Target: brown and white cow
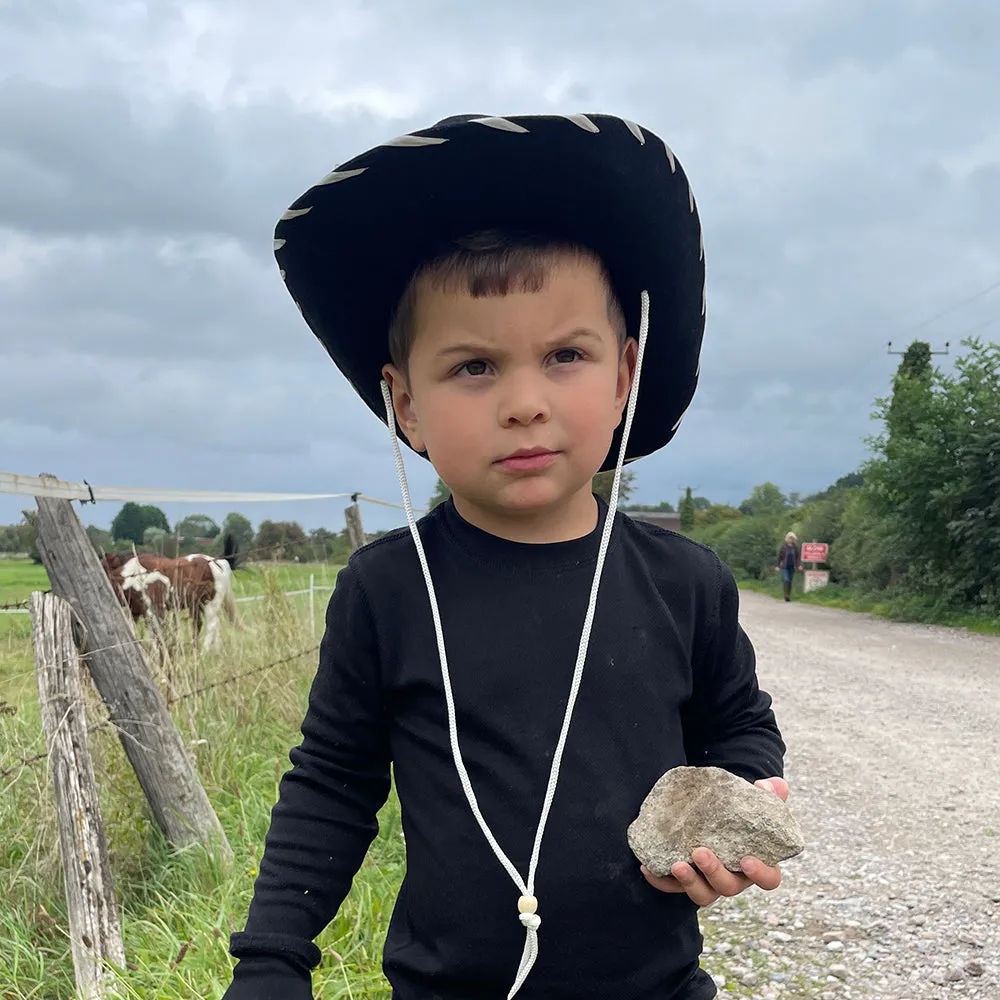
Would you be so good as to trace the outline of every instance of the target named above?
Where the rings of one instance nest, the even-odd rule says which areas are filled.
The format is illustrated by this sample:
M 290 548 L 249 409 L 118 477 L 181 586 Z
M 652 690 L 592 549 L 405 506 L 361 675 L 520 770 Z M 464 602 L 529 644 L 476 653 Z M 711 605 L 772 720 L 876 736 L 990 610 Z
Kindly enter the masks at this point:
M 220 559 L 200 554 L 174 559 L 147 553 L 109 553 L 100 561 L 111 583 L 116 596 L 136 621 L 143 617 L 154 633 L 163 634 L 166 616 L 173 611 L 185 611 L 190 615 L 196 643 L 205 624 L 204 650 L 218 646 L 220 616 L 224 612 L 234 624 L 239 625 L 233 590 L 231 564 L 235 557 L 227 545 L 227 554 Z

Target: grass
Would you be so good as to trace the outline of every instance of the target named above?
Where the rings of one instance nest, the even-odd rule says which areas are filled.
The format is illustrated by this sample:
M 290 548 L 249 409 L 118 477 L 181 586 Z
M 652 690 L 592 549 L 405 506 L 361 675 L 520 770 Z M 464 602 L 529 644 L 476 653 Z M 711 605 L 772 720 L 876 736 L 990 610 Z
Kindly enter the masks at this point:
M 964 629 L 982 634 L 1000 635 L 1000 619 L 980 613 L 943 608 L 930 599 L 887 592 L 872 594 L 835 584 L 804 594 L 802 574 L 796 574 L 794 599 L 798 602 L 868 614 L 896 621 L 927 624 Z M 768 595 L 778 600 L 782 599 L 781 578 L 775 575 L 764 580 L 740 579 L 739 584 L 741 588 Z
M 119 742 L 109 729 L 92 732 L 90 740 L 121 914 L 128 968 L 122 972 L 115 996 L 164 1000 L 220 997 L 230 981 L 229 932 L 242 927 L 281 774 L 288 768 L 288 750 L 297 743 L 316 653 L 175 704 L 174 718 L 195 755 L 201 777 L 236 854 L 235 864 L 226 871 L 201 850 L 172 851 L 160 836 Z M 73 995 L 73 974 L 51 787 L 44 761 L 0 778 L 0 975 L 0 1000 L 58 1000 Z M 318 941 L 324 960 L 314 975 L 316 995 L 328 998 L 387 998 L 390 994 L 381 972 L 381 948 L 405 862 L 398 804 L 393 796 L 381 812 L 381 830 L 344 906 Z M 309 634 L 306 598 L 281 598 L 280 591 L 306 588 L 312 573 L 318 585 L 333 586 L 337 566 L 254 567 L 237 575 L 240 595 L 266 594 L 268 599 L 240 606 L 250 632 L 225 631 L 225 653 L 175 665 L 173 685 L 180 690 L 269 663 L 316 644 Z M 23 625 L 0 638 L 0 689 L 10 708 L 0 713 L 0 772 L 44 749 L 35 687 L 27 616 L 7 616 Z M 17 572 L 2 564 L 5 601 L 46 587 L 44 574 L 22 563 Z M 102 705 L 88 684 L 87 716 L 90 726 L 103 717 Z M 316 602 L 320 624 L 326 597 Z
M 33 589 L 48 589 L 48 579 L 44 568 L 26 559 L 0 559 L 0 605 L 25 599 Z

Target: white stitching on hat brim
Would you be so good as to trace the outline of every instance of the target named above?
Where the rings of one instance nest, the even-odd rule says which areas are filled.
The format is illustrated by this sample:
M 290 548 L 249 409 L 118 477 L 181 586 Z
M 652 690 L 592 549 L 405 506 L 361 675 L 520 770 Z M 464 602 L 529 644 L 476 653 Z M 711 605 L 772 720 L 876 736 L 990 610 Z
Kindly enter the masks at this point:
M 626 119 L 621 119 L 638 141 L 640 144 L 644 145 L 646 140 L 645 135 L 641 127 L 636 123 Z
M 600 129 L 593 121 L 583 114 L 576 114 L 574 115 L 566 115 L 562 116 L 583 130 L 593 133 L 599 133 Z
M 524 126 L 503 117 L 488 117 L 486 118 L 472 119 L 472 122 L 502 131 L 517 133 L 528 133 L 530 130 Z
M 368 167 L 363 167 L 352 170 L 345 171 L 335 170 L 329 173 L 315 184 L 315 186 L 321 186 L 336 183 L 358 176 L 366 171 Z
M 412 148 L 440 145 L 449 141 L 449 139 L 444 137 L 423 136 L 407 134 L 379 144 L 382 146 Z

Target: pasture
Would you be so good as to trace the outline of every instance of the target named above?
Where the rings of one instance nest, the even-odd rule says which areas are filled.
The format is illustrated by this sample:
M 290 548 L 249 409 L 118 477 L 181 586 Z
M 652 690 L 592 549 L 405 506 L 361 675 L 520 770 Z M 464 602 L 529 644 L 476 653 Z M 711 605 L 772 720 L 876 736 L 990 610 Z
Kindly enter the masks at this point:
M 228 934 L 244 920 L 279 778 L 288 765 L 287 752 L 295 743 L 317 654 L 312 652 L 279 666 L 177 701 L 172 711 L 198 762 L 200 774 L 237 857 L 232 869 L 224 872 L 200 851 L 173 852 L 162 840 L 115 735 L 108 727 L 91 732 L 91 745 L 121 912 L 128 967 L 122 972 L 118 996 L 190 1000 L 221 996 L 229 979 Z M 45 751 L 35 689 L 28 615 L 6 616 L 0 643 L 0 696 L 9 706 L 0 716 L 0 773 L 0 815 L 0 997 L 4 1000 L 63 1000 L 73 994 L 73 977 L 51 788 L 43 761 L 22 767 L 17 762 Z M 280 592 L 308 588 L 311 573 L 318 584 L 332 586 L 339 568 L 325 565 L 269 564 L 237 572 L 238 596 L 265 595 L 265 600 L 239 605 L 249 631 L 243 634 L 224 625 L 222 653 L 177 662 L 169 685 L 178 694 L 292 656 L 317 645 L 308 630 L 307 597 L 283 599 Z M 404 852 L 395 800 L 382 811 L 382 831 L 341 914 L 319 940 L 325 958 L 315 977 L 317 995 L 330 998 L 388 997 L 380 971 L 381 945 L 402 872 Z M 48 585 L 43 570 L 28 563 L 0 562 L 0 603 L 19 600 Z M 88 725 L 93 727 L 104 717 L 100 700 L 88 686 Z M 318 629 L 328 595 L 317 594 Z

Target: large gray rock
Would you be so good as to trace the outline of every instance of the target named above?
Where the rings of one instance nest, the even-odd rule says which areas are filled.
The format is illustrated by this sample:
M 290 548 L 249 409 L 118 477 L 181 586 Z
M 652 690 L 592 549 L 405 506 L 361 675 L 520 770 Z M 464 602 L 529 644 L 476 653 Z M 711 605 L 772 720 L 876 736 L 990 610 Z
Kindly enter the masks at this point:
M 643 803 L 638 816 L 628 829 L 628 841 L 635 855 L 653 875 L 669 875 L 672 865 L 680 861 L 692 863 L 692 852 L 699 847 L 711 848 L 728 870 L 739 873 L 742 859 L 752 855 L 771 867 L 804 851 L 804 839 L 800 826 L 785 803 L 776 795 L 720 768 L 682 766 L 670 770 L 659 779 Z

